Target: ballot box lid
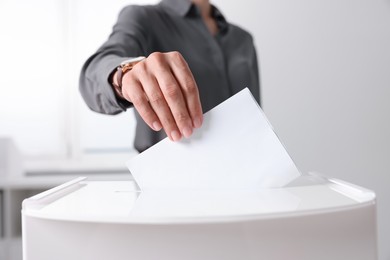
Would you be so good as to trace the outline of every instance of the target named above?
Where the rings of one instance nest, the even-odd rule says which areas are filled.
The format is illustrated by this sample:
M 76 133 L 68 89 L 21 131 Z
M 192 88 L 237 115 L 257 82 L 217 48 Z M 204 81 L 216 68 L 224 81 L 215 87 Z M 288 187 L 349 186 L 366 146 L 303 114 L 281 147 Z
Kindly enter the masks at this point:
M 255 219 L 263 219 L 281 217 L 292 217 L 347 209 L 353 207 L 359 207 L 375 203 L 375 193 L 361 187 L 335 179 L 328 179 L 315 175 L 303 175 L 300 179 L 283 188 L 279 188 L 252 190 L 168 190 L 140 191 L 138 187 L 134 181 L 96 181 L 81 177 L 27 199 L 23 201 L 22 215 L 36 218 L 68 221 L 89 222 L 151 224 L 198 223 L 240 221 Z

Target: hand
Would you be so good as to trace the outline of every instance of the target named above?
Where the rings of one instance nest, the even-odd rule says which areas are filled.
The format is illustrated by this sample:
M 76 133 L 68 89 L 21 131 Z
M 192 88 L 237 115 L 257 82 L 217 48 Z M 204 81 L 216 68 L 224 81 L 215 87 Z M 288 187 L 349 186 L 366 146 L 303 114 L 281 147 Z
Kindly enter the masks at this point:
M 122 93 L 123 97 L 132 103 L 143 119 L 153 130 L 158 131 L 163 128 L 167 135 L 172 141 L 179 141 L 183 136 L 187 138 L 192 135 L 194 128 L 198 128 L 202 125 L 203 119 L 203 115 L 197 85 L 187 63 L 179 52 L 160 53 L 156 52 L 149 55 L 149 57 L 135 65 L 132 70 L 126 73 L 122 79 Z

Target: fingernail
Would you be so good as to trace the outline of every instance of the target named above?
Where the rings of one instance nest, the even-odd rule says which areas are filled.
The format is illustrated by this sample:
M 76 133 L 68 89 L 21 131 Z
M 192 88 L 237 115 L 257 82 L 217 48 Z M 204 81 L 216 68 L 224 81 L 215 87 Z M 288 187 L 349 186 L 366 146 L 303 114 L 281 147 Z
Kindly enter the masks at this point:
M 202 124 L 202 120 L 201 117 L 195 117 L 193 121 L 194 127 L 196 128 L 200 128 Z
M 185 135 L 183 136 L 187 138 L 191 136 L 192 132 L 192 129 L 188 127 L 184 127 L 182 131 L 182 134 Z
M 175 130 L 171 132 L 171 138 L 173 141 L 177 141 L 181 139 L 181 134 L 177 131 Z
M 161 124 L 159 122 L 155 121 L 152 125 L 154 130 L 157 131 L 161 130 L 162 128 Z

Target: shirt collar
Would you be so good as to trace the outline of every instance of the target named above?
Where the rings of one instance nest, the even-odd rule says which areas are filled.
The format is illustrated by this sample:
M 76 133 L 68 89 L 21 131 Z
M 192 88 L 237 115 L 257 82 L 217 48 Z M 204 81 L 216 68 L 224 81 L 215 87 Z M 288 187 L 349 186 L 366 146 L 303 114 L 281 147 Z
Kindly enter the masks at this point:
M 192 4 L 191 0 L 162 0 L 161 4 L 169 8 L 179 15 L 184 17 L 185 16 L 187 15 L 192 6 Z
M 192 0 L 162 0 L 161 3 L 164 6 L 170 9 L 177 14 L 183 17 L 194 13 L 195 11 L 195 15 L 199 15 L 199 14 L 196 9 L 196 8 L 191 1 Z M 221 33 L 224 34 L 228 29 L 228 24 L 225 18 L 219 10 L 213 5 L 212 6 L 212 16 L 215 17 L 216 21 Z
M 228 23 L 225 18 L 222 14 L 216 7 L 212 5 L 212 15 L 215 19 L 217 23 L 217 25 L 221 33 L 224 34 L 227 32 L 228 28 Z

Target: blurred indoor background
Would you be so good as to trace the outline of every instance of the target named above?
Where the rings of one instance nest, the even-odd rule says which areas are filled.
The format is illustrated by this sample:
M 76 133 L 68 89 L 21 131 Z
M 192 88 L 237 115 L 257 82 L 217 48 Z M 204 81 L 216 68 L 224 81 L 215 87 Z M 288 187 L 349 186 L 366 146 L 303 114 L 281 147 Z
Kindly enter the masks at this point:
M 230 22 L 237 24 L 250 31 L 254 37 L 259 59 L 263 108 L 275 130 L 302 172 L 316 171 L 324 175 L 337 178 L 374 190 L 377 194 L 379 250 L 381 260 L 390 260 L 390 188 L 390 0 L 297 0 L 249 1 L 213 0 L 214 4 L 220 9 Z M 96 171 L 127 175 L 123 162 L 134 154 L 132 144 L 135 124 L 132 111 L 115 116 L 100 115 L 90 111 L 83 102 L 78 91 L 78 76 L 82 64 L 107 38 L 121 8 L 128 4 L 146 4 L 159 2 L 151 0 L 113 0 L 107 1 L 77 0 L 0 0 L 0 260 L 21 259 L 20 228 L 20 209 L 23 198 L 62 182 L 62 176 L 86 174 Z

